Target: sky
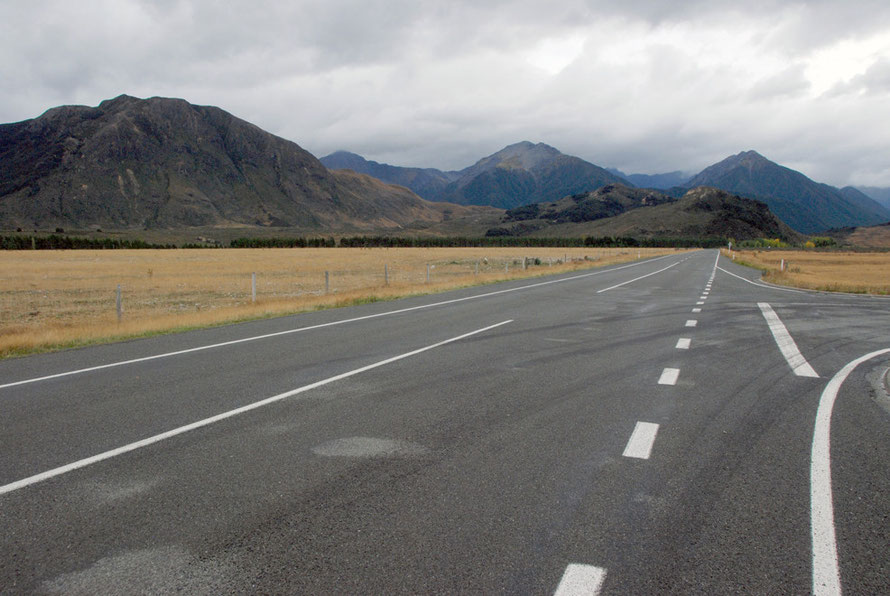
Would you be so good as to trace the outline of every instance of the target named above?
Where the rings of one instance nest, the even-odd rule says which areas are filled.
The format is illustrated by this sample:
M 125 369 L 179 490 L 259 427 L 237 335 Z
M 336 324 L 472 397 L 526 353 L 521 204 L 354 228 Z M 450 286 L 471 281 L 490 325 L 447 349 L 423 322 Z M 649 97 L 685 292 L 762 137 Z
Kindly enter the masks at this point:
M 890 186 L 890 3 L 886 0 L 622 0 L 503 1 L 425 0 L 4 0 L 0 5 L 0 123 L 32 119 L 51 107 L 69 104 L 93 105 L 118 95 L 180 97 L 194 104 L 214 105 L 296 143 L 319 157 L 342 148 L 393 165 L 461 169 L 507 145 L 524 140 L 545 143 L 604 167 L 616 167 L 627 173 L 695 172 L 732 154 L 751 149 L 823 183 Z

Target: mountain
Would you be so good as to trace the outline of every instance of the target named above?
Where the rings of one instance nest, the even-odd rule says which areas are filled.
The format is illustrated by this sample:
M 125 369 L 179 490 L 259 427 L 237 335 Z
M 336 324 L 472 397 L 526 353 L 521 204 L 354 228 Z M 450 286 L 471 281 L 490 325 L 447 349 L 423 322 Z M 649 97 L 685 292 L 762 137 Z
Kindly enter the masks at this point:
M 653 174 L 626 174 L 620 170 L 613 168 L 607 168 L 608 171 L 628 181 L 637 187 L 664 190 L 681 186 L 689 180 L 690 176 L 681 171 Z
M 189 226 L 256 226 L 293 227 L 322 231 L 345 229 L 368 230 L 393 229 L 419 224 L 426 226 L 464 213 L 459 206 L 428 203 L 404 188 L 387 185 L 368 176 L 347 172 L 329 172 L 316 158 L 292 142 L 273 135 L 218 108 L 193 105 L 181 99 L 156 98 L 142 99 L 123 95 L 94 107 L 68 106 L 51 109 L 38 118 L 0 126 L 0 227 L 44 228 L 58 226 L 78 228 L 135 229 L 173 228 Z
M 861 186 L 854 188 L 890 210 L 890 188 Z
M 538 206 L 536 213 L 531 214 L 533 206 L 523 207 L 528 217 L 516 218 L 516 210 L 507 211 L 500 227 L 489 231 L 489 235 L 510 235 L 550 237 L 609 236 L 629 236 L 639 238 L 667 237 L 680 238 L 732 238 L 738 241 L 763 237 L 778 238 L 788 241 L 799 241 L 802 237 L 776 217 L 763 202 L 740 197 L 719 189 L 704 187 L 692 188 L 680 200 L 658 192 L 616 186 Z M 580 205 L 589 202 L 599 202 L 606 206 L 600 213 L 593 212 L 591 217 L 575 216 L 570 201 Z M 618 210 L 620 204 L 624 210 L 612 216 L 602 214 Z
M 624 180 L 602 168 L 576 157 L 563 154 L 549 145 L 524 141 L 507 147 L 481 160 L 460 172 L 460 177 L 445 188 L 439 199 L 465 205 L 484 205 L 508 209 L 527 204 L 545 201 L 553 201 L 565 196 L 588 191 L 610 184 L 627 184 Z
M 373 162 L 353 153 L 339 151 L 322 158 L 322 164 L 333 169 L 348 169 L 370 175 L 387 182 L 404 186 L 426 199 L 434 201 L 446 201 L 458 204 L 488 206 L 505 209 L 532 203 L 557 199 L 565 196 L 595 189 L 608 184 L 628 184 L 628 182 L 604 169 L 576 157 L 563 154 L 549 145 L 525 141 L 508 146 L 460 171 L 445 171 L 429 168 L 408 168 Z
M 686 183 L 684 187 L 710 186 L 765 202 L 776 215 L 794 229 L 804 233 L 815 233 L 838 227 L 876 224 L 890 220 L 890 212 L 879 204 L 851 188 L 844 191 L 828 185 L 814 182 L 800 173 L 770 161 L 754 151 L 746 151 L 730 157 L 705 169 Z
M 347 169 L 371 176 L 387 183 L 406 187 L 419 196 L 428 200 L 438 200 L 446 186 L 460 177 L 458 172 L 445 172 L 432 168 L 420 168 L 400 167 L 368 160 L 359 155 L 345 151 L 338 151 L 319 159 L 326 168 L 338 170 Z

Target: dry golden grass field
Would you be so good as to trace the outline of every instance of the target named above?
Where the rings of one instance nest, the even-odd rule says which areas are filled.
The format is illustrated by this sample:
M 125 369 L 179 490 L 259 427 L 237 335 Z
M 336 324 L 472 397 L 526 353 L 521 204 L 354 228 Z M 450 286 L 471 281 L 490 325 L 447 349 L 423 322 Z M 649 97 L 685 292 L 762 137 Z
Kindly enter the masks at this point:
M 886 295 L 890 293 L 890 253 L 832 252 L 781 250 L 753 250 L 733 251 L 737 261 L 764 270 L 763 280 L 773 283 L 815 290 Z M 780 270 L 783 258 L 785 262 L 785 271 Z M 723 250 L 724 255 L 729 255 L 729 251 Z
M 253 249 L 0 251 L 0 357 L 162 332 L 392 298 L 502 280 L 612 264 L 676 251 L 669 249 L 535 248 L 309 248 L 305 249 Z M 116 305 L 117 285 L 121 285 L 122 315 L 119 323 Z M 251 274 L 256 272 L 256 303 L 252 299 Z M 325 293 L 325 272 L 329 272 L 329 291 Z M 532 260 L 523 270 L 523 258 Z M 384 265 L 388 272 L 388 284 L 384 277 Z

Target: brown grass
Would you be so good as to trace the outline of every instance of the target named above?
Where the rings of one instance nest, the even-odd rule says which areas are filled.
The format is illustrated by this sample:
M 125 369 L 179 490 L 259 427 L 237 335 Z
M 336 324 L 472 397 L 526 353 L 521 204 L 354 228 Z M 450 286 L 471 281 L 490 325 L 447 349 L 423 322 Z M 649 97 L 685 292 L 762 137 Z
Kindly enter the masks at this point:
M 622 262 L 674 251 L 670 249 L 471 248 L 335 249 L 153 250 L 79 251 L 0 251 L 0 357 L 61 348 L 238 321 L 381 300 L 466 286 Z M 116 312 L 116 285 L 122 285 L 123 317 L 118 323 Z M 539 258 L 542 264 L 522 270 L 522 257 Z M 257 302 L 251 302 L 251 275 L 257 273 Z M 330 274 L 330 292 L 325 294 L 325 270 Z M 389 284 L 384 284 L 384 263 L 389 269 Z M 430 282 L 425 281 L 429 264 Z
M 836 252 L 825 252 L 782 250 L 734 251 L 737 261 L 765 271 L 763 279 L 768 282 L 789 286 L 816 290 L 883 295 L 890 294 L 890 253 Z M 785 262 L 785 271 L 780 271 L 782 258 Z M 725 249 L 723 254 L 730 254 Z

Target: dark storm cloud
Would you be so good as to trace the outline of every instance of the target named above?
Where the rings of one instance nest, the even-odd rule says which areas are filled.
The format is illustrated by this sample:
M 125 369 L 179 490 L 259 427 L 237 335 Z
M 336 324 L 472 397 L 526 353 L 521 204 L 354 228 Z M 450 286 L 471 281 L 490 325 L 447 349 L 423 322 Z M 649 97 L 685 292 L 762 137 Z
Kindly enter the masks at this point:
M 533 1 L 470 2 L 317 0 L 298 1 L 104 0 L 82 3 L 54 0 L 9 0 L 0 6 L 0 122 L 30 118 L 57 104 L 95 103 L 122 93 L 182 97 L 194 103 L 217 105 L 270 131 L 293 140 L 319 155 L 342 147 L 395 164 L 461 168 L 509 143 L 524 139 L 542 141 L 599 164 L 646 172 L 700 168 L 737 151 L 753 148 L 778 161 L 796 164 L 812 177 L 832 183 L 862 182 L 890 185 L 890 172 L 873 157 L 890 149 L 882 105 L 890 83 L 890 12 L 884 0 L 841 1 L 719 0 L 643 1 L 572 0 L 556 4 Z

